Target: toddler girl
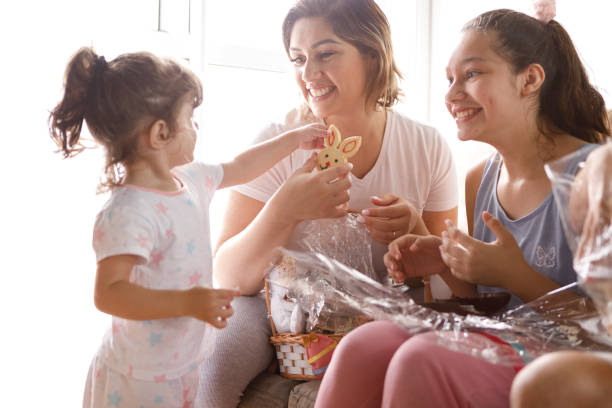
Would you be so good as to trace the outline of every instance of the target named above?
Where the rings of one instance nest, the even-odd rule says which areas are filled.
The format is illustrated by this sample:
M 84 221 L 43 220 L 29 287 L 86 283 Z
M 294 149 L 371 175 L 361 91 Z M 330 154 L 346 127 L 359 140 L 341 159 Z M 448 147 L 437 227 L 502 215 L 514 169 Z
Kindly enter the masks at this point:
M 228 163 L 211 165 L 193 161 L 197 125 L 193 118 L 194 109 L 202 102 L 202 86 L 197 77 L 178 63 L 146 53 L 124 54 L 109 62 L 89 48 L 82 48 L 71 59 L 66 70 L 64 97 L 50 114 L 50 131 L 65 157 L 73 156 L 83 150 L 79 141 L 84 119 L 95 141 L 104 146 L 107 158 L 102 189 L 110 189 L 111 196 L 96 218 L 93 236 L 97 265 L 94 301 L 98 309 L 112 315 L 112 325 L 90 367 L 84 398 L 84 407 L 192 406 L 198 382 L 198 364 L 213 351 L 214 333 L 211 326 L 222 329 L 233 312 L 230 303 L 240 291 L 211 289 L 212 261 L 209 226 L 209 204 L 216 189 L 247 182 L 265 171 L 296 148 L 312 149 L 322 146 L 327 130 L 320 125 L 308 125 L 282 134 L 262 144 L 255 145 Z

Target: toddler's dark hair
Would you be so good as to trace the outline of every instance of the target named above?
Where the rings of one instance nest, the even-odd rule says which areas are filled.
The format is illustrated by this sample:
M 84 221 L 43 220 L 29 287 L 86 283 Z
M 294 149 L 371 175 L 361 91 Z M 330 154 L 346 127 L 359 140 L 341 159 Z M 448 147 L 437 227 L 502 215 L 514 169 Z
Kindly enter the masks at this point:
M 84 119 L 95 140 L 105 147 L 106 161 L 103 180 L 100 185 L 101 192 L 116 185 L 120 182 L 116 168 L 129 161 L 136 148 L 137 135 L 146 130 L 157 120 L 165 120 L 172 134 L 176 126 L 178 103 L 185 95 L 192 95 L 194 108 L 202 103 L 202 84 L 194 73 L 171 59 L 161 58 L 147 52 L 122 54 L 108 63 L 89 46 L 78 50 L 69 61 L 65 74 L 63 98 L 50 113 L 49 122 L 51 136 L 57 144 L 65 157 L 70 157 L 84 150 L 79 140 Z

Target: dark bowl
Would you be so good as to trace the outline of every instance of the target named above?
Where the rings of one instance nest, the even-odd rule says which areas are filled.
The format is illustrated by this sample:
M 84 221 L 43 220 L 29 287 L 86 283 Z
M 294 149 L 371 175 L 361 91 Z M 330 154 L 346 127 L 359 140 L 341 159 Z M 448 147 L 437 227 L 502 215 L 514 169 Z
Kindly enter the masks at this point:
M 478 297 L 468 298 L 457 298 L 453 300 L 462 305 L 470 305 L 474 307 L 474 309 L 487 315 L 491 315 L 503 310 L 505 306 L 509 303 L 511 297 L 510 293 L 504 292 L 491 292 L 487 293 L 481 293 Z
M 480 314 L 490 316 L 502 311 L 509 302 L 511 298 L 510 294 L 506 292 L 491 292 L 489 293 L 481 293 L 478 297 L 464 298 L 454 298 L 443 300 L 437 300 L 432 302 L 422 303 L 422 305 L 440 312 L 453 312 L 461 315 L 465 315 L 476 311 L 476 314 Z

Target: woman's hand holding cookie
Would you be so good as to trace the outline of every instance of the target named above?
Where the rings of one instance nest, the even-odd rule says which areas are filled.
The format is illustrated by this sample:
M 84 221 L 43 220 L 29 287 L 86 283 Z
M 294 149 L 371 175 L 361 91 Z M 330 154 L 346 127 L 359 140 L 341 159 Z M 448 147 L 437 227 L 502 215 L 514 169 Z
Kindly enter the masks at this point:
M 308 219 L 331 218 L 346 216 L 351 184 L 349 173 L 353 166 L 349 163 L 317 172 L 312 171 L 317 163 L 316 154 L 313 154 L 304 165 L 291 176 L 287 180 L 277 192 L 271 201 L 280 222 L 297 223 Z

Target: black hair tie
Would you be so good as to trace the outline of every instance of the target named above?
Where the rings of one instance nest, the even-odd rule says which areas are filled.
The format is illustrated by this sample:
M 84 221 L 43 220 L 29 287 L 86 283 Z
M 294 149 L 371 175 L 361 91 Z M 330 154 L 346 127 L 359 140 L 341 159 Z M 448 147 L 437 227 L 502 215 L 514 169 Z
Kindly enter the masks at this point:
M 104 57 L 105 56 L 99 56 L 94 59 L 92 70 L 92 75 L 91 79 L 89 83 L 87 94 L 89 95 L 88 100 L 89 98 L 91 102 L 91 97 L 97 95 L 100 91 L 101 87 L 100 85 L 102 81 L 102 76 L 104 72 L 108 67 L 108 65 Z
M 104 56 L 98 56 L 96 59 L 94 69 L 94 76 L 98 76 L 102 74 L 108 67 L 108 65 L 106 61 Z

